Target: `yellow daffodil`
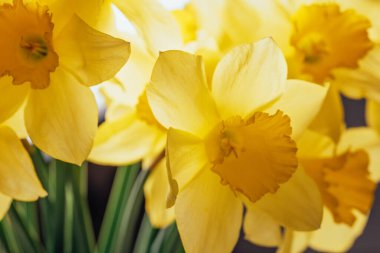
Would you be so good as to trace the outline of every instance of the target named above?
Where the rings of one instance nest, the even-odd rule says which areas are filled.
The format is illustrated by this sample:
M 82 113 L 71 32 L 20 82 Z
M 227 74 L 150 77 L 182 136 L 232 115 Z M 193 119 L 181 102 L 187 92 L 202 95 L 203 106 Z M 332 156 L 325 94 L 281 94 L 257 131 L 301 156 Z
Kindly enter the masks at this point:
M 130 52 L 129 43 L 94 30 L 75 14 L 75 9 L 71 10 L 68 5 L 62 8 L 65 1 L 56 1 L 45 3 L 40 3 L 36 1 L 28 1 L 14 0 L 13 2 L 5 1 L 0 1 L 0 32 L 4 38 L 0 41 L 0 87 L 3 98 L 0 104 L 0 122 L 11 115 L 26 101 L 25 112 L 25 122 L 27 130 L 34 144 L 53 157 L 76 164 L 81 164 L 87 157 L 90 151 L 97 126 L 97 104 L 88 86 L 97 84 L 112 77 L 125 64 Z
M 0 220 L 3 218 L 10 206 L 12 199 L 23 201 L 34 201 L 41 197 L 48 195 L 43 188 L 35 172 L 33 164 L 29 155 L 25 149 L 19 138 L 24 136 L 18 136 L 14 130 L 10 127 L 18 126 L 16 117 L 15 116 L 5 121 L 0 122 L 0 183 Z M 22 126 L 19 126 L 18 129 L 22 129 Z
M 105 97 L 107 109 L 105 122 L 101 124 L 95 138 L 94 145 L 89 157 L 90 161 L 101 164 L 118 166 L 143 161 L 143 169 L 148 169 L 164 150 L 166 141 L 166 130 L 155 119 L 147 102 L 145 88 L 150 78 L 152 69 L 160 51 L 170 49 L 176 49 L 182 46 L 180 31 L 174 19 L 169 12 L 154 0 L 147 0 L 141 1 L 130 0 L 126 1 L 112 1 L 104 2 L 102 7 L 108 9 L 103 5 L 110 4 L 115 4 L 112 8 L 121 11 L 134 28 L 137 35 L 127 31 L 115 31 L 116 34 L 131 41 L 132 52 L 129 61 L 113 80 L 102 87 L 101 91 Z M 174 221 L 174 209 L 166 209 L 166 197 L 170 189 L 166 173 L 164 158 L 151 172 L 144 187 L 146 202 L 146 209 L 152 224 L 156 227 L 165 227 Z
M 293 139 L 300 135 L 317 113 L 326 94 L 326 88 L 298 80 L 286 80 L 287 73 L 286 62 L 280 50 L 271 39 L 265 39 L 254 44 L 247 44 L 235 48 L 225 55 L 217 66 L 209 88 L 202 64 L 202 57 L 175 50 L 161 53 L 153 70 L 151 81 L 147 88 L 147 97 L 152 110 L 159 123 L 168 129 L 167 152 L 169 182 L 171 186 L 171 191 L 168 197 L 168 205 L 175 205 L 176 221 L 186 252 L 231 252 L 238 239 L 243 215 L 243 200 L 248 209 L 261 210 L 277 220 L 284 226 L 297 230 L 310 230 L 318 228 L 322 213 L 319 190 L 301 168 L 297 169 L 296 145 Z
M 300 161 L 307 173 L 316 182 L 321 193 L 324 206 L 324 213 L 321 228 L 312 232 L 300 232 L 287 230 L 283 240 L 280 231 L 280 227 L 269 217 L 260 216 L 256 214 L 254 218 L 259 227 L 246 221 L 246 238 L 255 243 L 264 246 L 280 246 L 279 252 L 295 253 L 303 252 L 309 247 L 321 252 L 347 252 L 356 240 L 362 233 L 365 227 L 374 197 L 374 191 L 377 183 L 380 179 L 379 159 L 380 143 L 380 137 L 373 129 L 363 127 L 349 129 L 344 132 L 337 145 L 326 136 L 310 131 L 306 132 L 298 141 L 298 154 Z M 264 229 L 266 233 L 260 234 Z
M 377 96 L 377 86 L 376 60 L 379 54 L 378 46 L 379 38 L 379 24 L 376 14 L 380 7 L 378 3 L 368 0 L 363 1 L 357 0 L 344 1 L 292 0 L 279 1 L 275 0 L 264 1 L 248 0 L 222 0 L 208 1 L 194 0 L 183 10 L 174 13 L 181 25 L 184 36 L 200 39 L 206 34 L 214 39 L 219 50 L 224 51 L 240 43 L 248 43 L 266 36 L 271 36 L 279 45 L 287 59 L 289 67 L 289 77 L 310 80 L 320 83 L 331 82 L 331 87 L 321 111 L 310 127 L 324 134 L 328 134 L 336 143 L 344 127 L 342 105 L 338 92 L 342 91 L 349 96 L 357 97 L 366 94 L 370 96 Z

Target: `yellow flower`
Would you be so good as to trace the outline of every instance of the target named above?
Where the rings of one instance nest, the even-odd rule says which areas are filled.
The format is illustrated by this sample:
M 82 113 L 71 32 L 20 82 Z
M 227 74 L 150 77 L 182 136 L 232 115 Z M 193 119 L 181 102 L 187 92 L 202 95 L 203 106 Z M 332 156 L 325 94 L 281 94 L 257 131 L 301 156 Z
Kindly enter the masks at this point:
M 25 4 L 20 0 L 14 0 L 13 3 L 0 2 L 0 32 L 4 38 L 0 41 L 0 88 L 5 99 L 0 102 L 0 121 L 4 120 L 17 111 L 26 99 L 25 116 L 25 122 L 27 130 L 34 144 L 53 157 L 76 164 L 81 164 L 87 157 L 90 151 L 97 126 L 97 107 L 89 86 L 97 84 L 112 77 L 125 63 L 128 58 L 130 49 L 128 43 L 97 31 L 89 26 L 75 14 L 75 9 L 64 8 L 67 12 L 63 15 L 62 5 L 66 1 L 58 1 L 44 5 L 39 4 L 35 1 L 29 1 Z
M 364 230 L 373 201 L 376 184 L 380 179 L 379 175 L 380 171 L 379 167 L 378 154 L 380 146 L 380 137 L 374 130 L 366 127 L 348 129 L 344 132 L 338 144 L 333 143 L 328 137 L 311 131 L 306 132 L 297 142 L 299 150 L 298 155 L 301 163 L 307 172 L 317 184 L 321 192 L 324 205 L 324 213 L 321 228 L 312 232 L 300 232 L 287 230 L 284 239 L 279 233 L 280 229 L 279 225 L 269 218 L 260 216 L 252 213 L 250 219 L 257 223 L 248 223 L 245 227 L 251 241 L 264 246 L 280 246 L 280 252 L 303 252 L 309 247 L 322 252 L 347 252 Z M 264 236 L 258 232 L 265 230 Z M 268 222 L 272 227 L 267 226 Z
M 24 137 L 22 136 L 18 136 L 12 128 L 13 126 L 17 126 L 15 115 L 12 119 L 8 119 L 5 121 L 0 122 L 0 179 L 0 220 L 3 218 L 10 206 L 12 199 L 20 201 L 34 201 L 41 197 L 45 197 L 47 194 L 43 188 L 35 172 L 33 164 L 27 152 L 18 137 Z M 23 128 L 20 125 L 18 129 Z
M 328 134 L 336 143 L 344 127 L 342 103 L 337 92 L 341 91 L 351 97 L 379 97 L 377 85 L 379 78 L 376 70 L 379 60 L 379 52 L 378 48 L 380 29 L 377 15 L 380 5 L 374 1 L 367 0 L 331 1 L 304 0 L 286 1 L 268 0 L 270 1 L 240 0 L 204 1 L 194 0 L 190 2 L 192 8 L 184 9 L 183 17 L 188 16 L 191 9 L 195 12 L 194 25 L 181 26 L 189 28 L 188 33 L 195 27 L 199 28 L 194 34 L 206 34 L 215 40 L 219 50 L 224 51 L 240 43 L 249 43 L 263 37 L 270 36 L 277 42 L 287 58 L 289 69 L 289 77 L 310 80 L 320 83 L 331 82 L 331 89 L 319 114 L 309 127 L 324 134 Z M 190 19 L 178 19 L 183 24 Z M 199 35 L 196 40 L 201 40 Z
M 112 1 L 118 10 L 122 12 L 135 29 L 137 34 L 124 33 L 120 30 L 114 33 L 131 40 L 132 53 L 128 62 L 112 81 L 105 84 L 101 89 L 106 101 L 107 110 L 105 122 L 101 124 L 94 140 L 94 145 L 89 157 L 90 161 L 100 164 L 120 166 L 143 160 L 143 169 L 149 168 L 154 160 L 158 158 L 165 148 L 166 138 L 166 130 L 155 119 L 147 102 L 145 88 L 150 78 L 152 69 L 160 51 L 179 48 L 182 46 L 180 30 L 170 13 L 154 0 L 145 0 L 141 1 Z M 168 183 L 164 158 L 151 172 L 144 187 L 146 202 L 146 209 L 149 215 L 151 224 L 157 227 L 165 227 L 174 221 L 174 208 L 166 209 L 166 197 L 170 189 Z M 106 5 L 112 2 L 103 2 L 103 9 L 107 9 Z
M 225 55 L 217 66 L 209 90 L 202 64 L 201 57 L 175 50 L 161 53 L 153 70 L 151 81 L 147 88 L 148 101 L 156 118 L 162 126 L 168 128 L 167 153 L 169 180 L 171 188 L 167 204 L 175 204 L 176 221 L 186 252 L 231 252 L 237 241 L 242 221 L 243 209 L 243 200 L 248 209 L 259 209 L 278 220 L 282 225 L 298 230 L 310 230 L 318 228 L 322 213 L 319 193 L 317 188 L 301 169 L 297 170 L 296 147 L 293 139 L 300 135 L 317 113 L 326 93 L 325 87 L 296 80 L 287 80 L 286 62 L 280 50 L 271 39 L 265 39 L 253 44 L 247 44 L 235 48 Z

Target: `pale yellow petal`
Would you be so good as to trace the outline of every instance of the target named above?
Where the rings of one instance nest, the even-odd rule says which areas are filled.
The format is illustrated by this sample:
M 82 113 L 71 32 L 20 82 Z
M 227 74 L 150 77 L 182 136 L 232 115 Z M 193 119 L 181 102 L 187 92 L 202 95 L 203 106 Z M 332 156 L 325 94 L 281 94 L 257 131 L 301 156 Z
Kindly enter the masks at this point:
M 10 207 L 12 200 L 11 198 L 5 195 L 0 193 L 0 222 L 6 214 Z
M 308 231 L 317 229 L 320 225 L 322 217 L 322 202 L 319 190 L 313 180 L 304 173 L 303 168 L 298 168 L 291 179 L 287 182 L 283 184 L 277 192 L 273 194 L 267 194 L 260 200 L 253 204 L 252 208 L 257 208 L 268 213 L 270 215 L 280 224 L 288 228 L 301 231 Z
M 9 118 L 20 108 L 26 97 L 30 88 L 26 85 L 12 85 L 12 78 L 7 76 L 2 76 L 4 77 L 0 77 L 0 88 L 1 92 L 0 107 L 0 123 L 4 122 L 5 120 Z
M 239 234 L 242 222 L 243 207 L 241 202 L 228 186 L 222 185 L 218 176 L 206 168 L 197 177 L 192 180 L 186 188 L 179 192 L 175 207 L 175 212 L 178 229 L 185 249 L 187 253 L 209 252 L 228 253 L 232 251 L 239 238 Z
M 322 157 L 328 158 L 333 156 L 335 151 L 335 145 L 333 141 L 327 136 L 310 130 L 306 130 L 297 141 L 297 146 L 298 150 L 297 153 L 298 157 L 303 158 L 324 158 Z
M 179 49 L 182 44 L 181 34 L 180 29 L 174 18 L 169 11 L 165 10 L 157 1 L 151 0 L 141 0 L 137 1 L 133 0 L 113 0 L 113 2 L 135 26 L 141 36 L 143 37 L 148 49 L 152 55 L 157 55 L 158 51 L 163 51 L 171 49 Z
M 200 0 L 191 0 L 190 2 L 196 11 L 197 16 L 198 20 L 198 25 L 214 38 L 217 38 L 222 33 L 223 25 L 222 26 L 223 19 L 223 15 L 225 8 L 225 0 L 206 0 L 208 1 Z
M 316 84 L 304 81 L 298 80 L 288 80 L 286 84 L 286 89 L 283 95 L 279 99 L 279 100 L 270 105 L 266 111 L 270 113 L 274 113 L 278 110 L 282 110 L 285 114 L 289 116 L 291 120 L 292 132 L 292 136 L 295 138 L 299 137 L 303 132 L 309 125 L 318 113 L 322 105 L 325 98 L 327 92 L 327 88 Z
M 224 5 L 222 18 L 221 31 L 219 35 L 219 43 L 222 48 L 223 49 L 244 43 L 251 43 L 262 38 L 271 36 L 277 42 L 284 53 L 290 52 L 290 46 L 289 39 L 293 30 L 290 16 L 277 1 L 270 0 L 266 1 L 226 0 Z
M 0 158 L 1 156 L 0 165 L 0 192 L 17 200 L 30 201 L 34 201 L 39 197 L 43 197 L 47 195 L 46 191 L 42 187 L 36 174 L 30 157 L 15 133 L 9 127 L 0 127 Z
M 380 86 L 378 85 L 380 81 L 380 72 L 378 71 L 380 64 L 380 44 L 377 44 L 359 63 L 359 68 L 353 69 L 354 70 L 345 68 L 335 70 L 334 73 L 335 84 L 339 85 L 340 90 L 347 96 L 354 99 L 367 98 L 371 98 L 380 101 Z
M 151 81 L 147 88 L 147 94 L 150 106 L 155 116 L 161 125 L 167 128 L 171 127 L 183 130 L 199 136 L 203 136 L 209 132 L 216 124 L 219 120 L 215 105 L 207 88 L 201 57 L 183 52 L 179 51 L 167 51 L 160 54 L 153 71 Z
M 145 49 L 141 48 L 136 44 L 132 43 L 131 46 L 131 54 L 129 60 L 121 70 L 116 76 L 117 79 L 125 90 L 123 94 L 122 94 L 125 98 L 125 102 L 134 105 L 138 102 L 138 99 L 145 89 L 146 86 L 150 79 L 154 65 L 156 61 L 156 58 L 151 56 Z
M 97 107 L 95 99 L 90 89 L 82 85 L 72 76 L 63 70 L 59 68 L 51 76 L 51 84 L 47 89 L 39 90 L 32 90 L 25 112 L 25 121 L 28 132 L 33 142 L 46 153 L 58 159 L 68 162 L 80 165 L 87 157 L 90 152 L 97 127 L 98 117 Z
M 55 47 L 60 59 L 60 64 L 63 66 L 79 79 L 82 84 L 89 85 L 93 85 L 98 84 L 111 78 L 117 73 L 126 62 L 130 53 L 130 47 L 129 43 L 100 32 L 90 27 L 82 20 L 78 16 L 74 15 L 55 40 Z
M 162 159 L 158 165 L 154 167 L 145 184 L 144 185 L 144 192 L 146 201 L 145 204 L 145 209 L 149 216 L 151 224 L 155 227 L 159 228 L 163 228 L 167 226 L 172 223 L 175 219 L 174 214 L 174 207 L 169 208 L 168 209 L 166 205 L 167 197 L 170 191 L 165 159 Z
M 267 213 L 255 208 L 248 208 L 248 209 L 245 215 L 244 222 L 244 227 L 245 239 L 255 244 L 266 247 L 277 247 L 280 243 L 282 239 L 281 230 L 280 225 Z
M 239 46 L 231 50 L 219 63 L 216 68 L 213 78 L 212 93 L 220 112 L 224 118 L 237 115 L 245 117 L 252 113 L 256 109 L 263 106 L 279 97 L 284 92 L 287 73 L 286 62 L 280 50 L 272 39 L 267 38 L 253 44 Z
M 167 152 L 167 156 L 169 160 L 171 174 L 173 179 L 177 181 L 179 188 L 180 189 L 184 188 L 202 169 L 208 169 L 212 166 L 209 163 L 207 154 L 205 149 L 204 142 L 200 139 L 188 133 L 175 129 L 168 129 Z
M 135 163 L 144 158 L 154 146 L 154 144 L 159 137 L 165 134 L 161 130 L 142 121 L 135 114 L 133 118 L 126 115 L 116 120 L 107 121 L 100 125 L 99 129 L 95 137 L 93 148 L 88 159 L 94 163 L 106 165 L 118 166 Z
M 337 224 L 335 223 L 331 214 L 328 210 L 325 210 L 322 225 L 321 223 L 321 228 L 312 234 L 310 245 L 313 249 L 323 252 L 347 252 L 351 248 L 355 241 L 362 233 L 364 229 L 367 222 L 367 216 L 359 213 L 356 214 L 357 219 L 352 228 L 344 224 Z
M 337 143 L 344 128 L 344 116 L 342 100 L 338 91 L 335 86 L 330 86 L 325 99 L 318 114 L 316 116 L 309 128 L 316 131 L 328 136 Z

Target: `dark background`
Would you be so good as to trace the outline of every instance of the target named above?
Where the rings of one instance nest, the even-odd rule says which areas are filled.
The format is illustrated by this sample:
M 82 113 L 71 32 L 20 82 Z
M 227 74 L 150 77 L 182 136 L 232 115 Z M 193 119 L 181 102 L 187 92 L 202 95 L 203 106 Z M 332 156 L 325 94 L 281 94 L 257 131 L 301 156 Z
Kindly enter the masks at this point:
M 105 210 L 116 168 L 106 167 L 90 164 L 89 167 L 89 203 L 95 231 L 98 233 Z M 380 253 L 380 188 L 377 188 L 376 197 L 367 226 L 363 234 L 359 237 L 354 246 L 349 252 L 352 253 Z M 347 127 L 365 126 L 366 124 L 364 115 L 365 105 L 365 100 L 351 100 L 344 98 L 343 99 L 345 110 L 345 119 Z M 259 253 L 270 253 L 275 252 L 275 249 L 257 247 L 241 238 L 234 251 L 234 253 L 250 253 L 254 252 Z M 307 250 L 308 253 L 315 252 L 311 250 Z

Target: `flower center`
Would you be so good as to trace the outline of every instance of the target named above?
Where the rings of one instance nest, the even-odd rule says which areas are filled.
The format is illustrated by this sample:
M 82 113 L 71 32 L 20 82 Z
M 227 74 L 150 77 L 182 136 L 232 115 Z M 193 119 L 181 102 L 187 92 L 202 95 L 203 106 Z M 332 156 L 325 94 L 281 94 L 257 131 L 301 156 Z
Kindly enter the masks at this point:
M 365 214 L 369 211 L 373 201 L 376 184 L 370 179 L 368 169 L 369 159 L 367 153 L 362 150 L 354 152 L 347 152 L 341 155 L 332 158 L 318 159 L 305 159 L 300 161 L 306 171 L 316 182 L 320 190 L 325 206 L 332 212 L 335 222 L 340 223 L 344 223 L 350 226 L 354 224 L 356 218 L 353 212 L 355 209 Z
M 368 36 L 368 29 L 371 25 L 370 21 L 365 17 L 358 14 L 352 10 L 341 11 L 338 5 L 333 3 L 329 4 L 315 4 L 302 6 L 295 14 L 293 18 L 294 30 L 290 40 L 295 49 L 295 55 L 289 59 L 299 61 L 300 71 L 299 75 L 305 74 L 309 75 L 317 82 L 324 82 L 326 78 L 331 77 L 331 71 L 336 68 L 356 68 L 360 59 L 374 46 Z
M 147 98 L 146 91 L 144 91 L 142 95 L 140 95 L 138 103 L 136 107 L 137 114 L 141 120 L 148 124 L 149 125 L 154 126 L 165 131 L 165 129 L 156 119 L 151 109 Z
M 12 4 L 4 4 L 0 6 L 0 32 L 2 36 L 0 43 L 0 76 L 9 75 L 13 77 L 13 84 L 22 84 L 26 82 L 30 83 L 32 88 L 39 89 L 48 87 L 50 82 L 50 72 L 54 72 L 58 64 L 58 56 L 54 51 L 52 43 L 53 24 L 51 21 L 51 17 L 46 7 L 24 5 L 23 0 L 14 0 Z
M 241 192 L 253 202 L 256 201 L 268 192 L 275 192 L 279 188 L 279 184 L 286 182 L 291 176 L 297 167 L 298 164 L 296 156 L 296 143 L 290 138 L 291 132 L 290 119 L 279 110 L 276 114 L 272 115 L 265 113 L 257 112 L 249 120 L 244 120 L 239 117 L 234 117 L 221 122 L 210 132 L 205 141 L 206 150 L 210 161 L 213 165 L 212 170 L 221 176 L 222 183 L 227 184 L 235 191 Z

